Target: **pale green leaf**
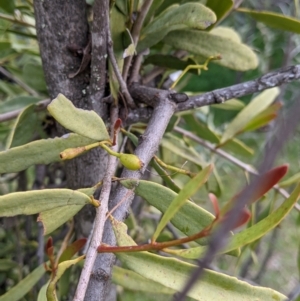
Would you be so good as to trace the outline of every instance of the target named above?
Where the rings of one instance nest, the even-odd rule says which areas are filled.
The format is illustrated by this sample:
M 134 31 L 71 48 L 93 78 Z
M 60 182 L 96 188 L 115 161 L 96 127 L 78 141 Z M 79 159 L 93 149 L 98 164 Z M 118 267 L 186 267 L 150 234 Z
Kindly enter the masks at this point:
M 162 294 L 174 294 L 176 291 L 172 289 L 166 287 L 155 281 L 152 281 L 130 270 L 126 269 L 116 266 L 114 266 L 113 269 L 112 278 L 112 282 L 123 287 L 127 289 L 139 291 L 155 293 Z
M 279 185 L 281 187 L 286 187 L 299 182 L 300 180 L 300 172 L 297 173 L 285 180 L 280 182 Z
M 104 140 L 109 140 L 109 135 L 107 131 L 106 127 L 103 121 L 97 113 L 93 111 L 89 111 L 77 108 L 73 105 L 71 101 L 67 99 L 64 95 L 60 94 L 48 105 L 47 108 L 51 115 L 62 125 L 67 129 L 71 131 L 81 135 L 85 137 L 99 141 Z
M 215 109 L 232 110 L 238 110 L 238 111 L 244 108 L 245 106 L 245 104 L 241 101 L 237 99 L 231 99 L 231 100 L 224 102 L 226 103 L 212 105 L 212 107 L 217 108 Z
M 0 296 L 0 301 L 17 301 L 21 299 L 24 295 L 28 293 L 31 289 L 41 278 L 44 275 L 45 271 L 44 264 L 41 264 L 41 265 L 23 279 L 15 286 L 6 293 L 4 295 Z
M 254 18 L 254 19 L 267 25 L 274 28 L 295 33 L 300 34 L 300 21 L 299 19 L 272 12 L 264 11 L 256 11 L 244 8 L 240 8 L 236 11 L 241 12 L 247 14 Z
M 42 223 L 44 231 L 44 235 L 45 235 L 49 234 L 55 230 L 63 224 L 68 221 L 74 216 L 82 209 L 84 205 L 70 205 L 66 206 L 62 206 L 41 212 L 38 217 L 38 221 Z
M 46 295 L 46 291 L 49 284 L 49 282 L 45 284 L 44 284 L 40 290 L 38 296 L 37 301 L 48 301 Z
M 293 192 L 288 199 L 287 199 L 274 211 L 265 218 L 256 224 L 249 228 L 245 229 L 240 232 L 235 234 L 231 239 L 229 243 L 221 253 L 226 253 L 251 243 L 259 239 L 267 233 L 276 227 L 285 217 L 291 210 L 297 201 L 299 197 L 300 191 L 300 183 Z M 198 247 L 189 249 L 181 250 L 173 250 L 169 252 L 186 258 L 195 259 L 199 258 L 206 251 L 206 247 Z
M 161 232 L 167 224 L 174 216 L 179 210 L 188 200 L 191 196 L 195 194 L 198 189 L 207 181 L 213 167 L 212 165 L 209 165 L 201 171 L 184 186 L 176 197 L 172 201 L 165 212 L 156 229 L 152 237 L 152 240 L 155 241 Z
M 187 201 L 180 209 L 170 221 L 175 227 L 188 236 L 200 232 L 204 228 L 212 223 L 215 217 L 209 212 L 205 210 L 193 202 Z M 119 182 L 127 188 L 131 189 L 135 188 L 135 193 L 145 199 L 148 203 L 156 208 L 163 213 L 167 210 L 174 198 L 175 198 L 179 195 L 168 188 L 156 183 L 148 181 L 127 179 Z M 198 243 L 202 245 L 207 243 L 207 238 L 203 238 L 196 241 Z
M 62 225 L 63 224 L 71 219 L 83 206 L 84 205 L 69 205 L 67 206 L 59 207 L 44 211 L 40 213 L 38 217 L 38 221 L 42 222 L 44 230 L 44 235 L 46 235 L 52 232 Z M 88 196 L 93 196 L 94 193 L 99 186 L 101 186 L 101 182 L 92 187 L 88 188 L 86 188 L 78 189 L 78 191 Z
M 220 36 L 220 32 L 215 33 L 193 30 L 176 30 L 169 33 L 164 39 L 165 43 L 174 47 L 177 49 L 181 49 L 206 58 L 212 56 L 217 56 L 221 55 L 221 60 L 215 61 L 214 62 L 224 66 L 235 70 L 244 71 L 257 68 L 258 62 L 257 58 L 254 52 L 247 45 L 234 41 L 234 39 L 224 36 Z
M 27 144 L 4 151 L 0 153 L 0 173 L 18 172 L 27 168 L 32 165 L 37 164 L 48 164 L 52 162 L 56 162 L 61 161 L 60 156 L 60 152 L 68 148 L 73 148 L 90 144 L 97 141 L 76 134 L 70 133 L 72 134 L 67 134 L 61 137 L 57 137 L 52 139 L 44 139 L 31 142 Z
M 86 257 L 83 254 L 82 256 L 75 258 L 75 259 L 62 262 L 59 264 L 55 275 L 51 280 L 49 284 L 46 292 L 47 300 L 50 301 L 58 301 L 56 293 L 56 284 L 57 282 L 68 268 L 69 268 L 73 265 L 79 262 Z
M 222 300 L 235 301 L 247 300 L 248 301 L 256 300 L 273 301 L 282 301 L 287 298 L 280 293 L 268 288 L 253 286 L 246 282 L 241 281 L 234 277 L 229 276 L 209 270 L 205 270 L 203 277 L 196 281 L 192 289 L 188 291 L 187 295 L 197 300 L 202 301 Z M 168 258 L 147 252 L 141 252 L 127 253 L 116 253 L 118 259 L 130 269 L 146 278 L 157 282 L 169 288 L 180 291 L 190 277 L 196 266 L 173 258 Z M 127 246 L 136 245 L 134 241 L 127 234 L 127 226 L 120 222 L 114 220 L 112 221 L 117 241 L 119 246 Z
M 30 141 L 31 141 L 33 135 L 37 126 L 38 122 L 38 117 L 36 111 L 35 113 L 36 105 L 32 104 L 28 106 L 19 114 L 9 135 L 6 142 L 6 148 L 10 148 L 22 145 Z
M 195 151 L 195 149 L 186 145 L 183 140 L 169 133 L 161 140 L 161 145 L 165 148 L 169 149 L 172 153 L 177 155 L 197 165 L 201 167 L 206 164 L 203 157 L 199 153 Z
M 83 206 L 86 204 L 91 202 L 91 200 L 87 195 L 80 192 L 68 189 L 45 189 L 43 190 L 37 190 L 22 192 L 17 192 L 4 195 L 0 197 L 0 216 L 13 216 L 22 214 L 29 215 L 38 213 L 44 211 L 59 207 L 66 207 L 72 205 L 78 205 Z
M 179 5 L 173 5 L 169 7 L 164 11 L 156 18 L 143 30 L 137 47 L 138 51 L 148 48 L 157 43 L 165 37 L 169 32 L 174 30 L 188 28 L 205 29 L 216 21 L 216 17 L 214 13 L 209 8 L 199 3 L 192 2 Z
M 261 93 L 250 102 L 231 122 L 227 127 L 222 137 L 220 144 L 223 144 L 234 137 L 234 136 L 243 131 L 243 130 L 250 121 L 258 115 L 272 103 L 279 93 L 280 89 L 276 87 L 271 89 L 266 90 Z

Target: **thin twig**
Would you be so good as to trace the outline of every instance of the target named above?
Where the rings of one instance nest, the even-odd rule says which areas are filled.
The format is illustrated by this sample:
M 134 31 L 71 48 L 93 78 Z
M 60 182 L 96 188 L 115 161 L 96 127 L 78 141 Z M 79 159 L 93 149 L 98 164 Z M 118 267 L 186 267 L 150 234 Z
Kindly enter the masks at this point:
M 234 85 L 229 87 L 218 89 L 213 91 L 190 97 L 187 101 L 178 105 L 177 111 L 182 111 L 190 109 L 194 109 L 200 107 L 208 105 L 222 103 L 230 99 L 239 97 L 251 94 L 258 92 L 296 80 L 300 78 L 300 65 L 291 66 L 282 68 L 276 71 L 268 73 L 254 80 Z
M 122 93 L 126 99 L 127 103 L 130 108 L 135 108 L 135 104 L 127 88 L 126 82 L 124 81 L 119 69 L 118 64 L 115 57 L 113 49 L 113 43 L 109 26 L 109 17 L 107 14 L 107 41 L 108 45 L 107 49 L 109 58 L 115 74 L 119 83 L 120 87 Z
M 6 113 L 0 114 L 0 123 L 3 122 L 11 120 L 17 117 L 23 110 L 24 109 L 20 109 L 12 111 Z M 46 99 L 41 101 L 36 104 L 36 111 L 41 111 L 45 109 L 50 102 L 52 100 L 48 99 Z
M 217 254 L 225 245 L 230 231 L 234 226 L 240 216 L 240 213 L 248 201 L 252 197 L 253 193 L 263 180 L 264 181 L 263 174 L 271 168 L 278 154 L 288 139 L 290 135 L 294 132 L 299 120 L 300 108 L 299 104 L 295 103 L 290 110 L 287 119 L 290 122 L 282 122 L 279 127 L 275 138 L 270 143 L 266 145 L 264 157 L 259 168 L 259 176 L 252 181 L 252 183 L 243 190 L 236 200 L 235 205 L 228 213 L 228 218 L 222 222 L 213 234 L 208 245 L 208 249 L 203 258 L 199 261 L 199 265 L 192 274 L 180 294 L 173 299 L 177 301 L 182 301 L 198 279 L 203 276 L 205 268 L 209 266 Z
M 37 96 L 39 95 L 35 90 L 30 87 L 25 83 L 15 76 L 11 74 L 11 73 L 1 66 L 0 67 L 0 73 L 1 73 L 9 79 L 15 82 L 16 83 L 23 89 L 31 95 L 33 96 Z
M 117 158 L 113 156 L 109 156 L 107 168 L 103 181 L 102 189 L 99 200 L 101 203 L 100 207 L 96 208 L 96 215 L 94 223 L 91 241 L 87 252 L 84 266 L 81 273 L 79 281 L 73 301 L 82 301 L 84 300 L 90 277 L 91 277 L 92 272 L 97 255 L 97 248 L 100 244 L 102 240 L 104 230 L 104 226 L 106 218 L 106 214 L 108 210 L 108 203 L 110 195 L 111 190 L 112 178 L 114 175 L 117 165 Z M 117 118 L 117 108 L 112 108 L 112 125 Z M 116 145 L 112 147 L 112 150 L 117 151 L 118 149 L 118 145 L 116 142 Z
M 175 129 L 173 130 L 191 139 L 200 144 L 206 148 L 222 157 L 232 163 L 241 168 L 245 171 L 253 175 L 257 176 L 259 175 L 256 169 L 250 165 L 245 163 L 221 149 L 217 148 L 212 144 L 185 130 L 177 126 L 173 128 Z M 284 198 L 288 198 L 290 196 L 288 192 L 284 189 L 279 187 L 279 185 L 276 185 L 272 188 L 274 189 L 280 193 Z M 297 202 L 294 206 L 295 209 L 300 212 L 300 206 Z
M 137 18 L 133 26 L 132 31 L 131 33 L 134 44 L 134 46 L 136 46 L 138 42 L 140 34 L 141 29 L 143 25 L 145 18 L 152 4 L 153 0 L 145 0 L 141 8 Z M 131 56 L 126 59 L 123 70 L 123 77 L 126 82 L 128 75 L 133 56 Z

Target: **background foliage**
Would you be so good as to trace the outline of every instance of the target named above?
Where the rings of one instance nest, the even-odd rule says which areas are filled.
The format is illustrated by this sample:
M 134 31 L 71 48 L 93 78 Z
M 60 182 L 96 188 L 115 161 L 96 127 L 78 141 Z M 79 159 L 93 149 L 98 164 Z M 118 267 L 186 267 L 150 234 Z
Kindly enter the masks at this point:
M 54 119 L 44 109 L 48 96 L 36 35 L 32 0 L 16 1 L 0 1 L 0 77 L 0 146 L 2 151 L 23 145 L 29 142 L 55 136 Z M 269 102 L 264 115 L 274 117 L 279 109 L 282 117 L 298 96 L 299 83 L 295 82 L 276 90 L 264 92 L 263 96 L 255 95 L 217 105 L 203 107 L 197 110 L 178 113 L 173 117 L 159 149 L 159 157 L 167 164 L 197 173 L 210 163 L 214 163 L 215 168 L 207 183 L 191 198 L 194 202 L 212 213 L 212 205 L 208 202 L 207 193 L 213 191 L 222 205 L 235 195 L 251 176 L 246 170 L 235 165 L 192 140 L 181 135 L 179 129 L 186 130 L 213 144 L 219 144 L 236 116 L 256 97 L 261 97 L 252 112 L 257 115 L 262 102 Z M 278 18 L 273 24 L 267 16 L 262 17 L 264 22 L 258 22 L 250 14 L 236 11 L 232 13 L 218 24 L 233 29 L 240 34 L 241 40 L 255 52 L 259 61 L 257 68 L 235 68 L 220 65 L 225 61 L 210 62 L 207 71 L 202 70 L 199 76 L 195 70 L 186 74 L 175 89 L 190 95 L 228 86 L 254 78 L 277 68 L 299 63 L 299 51 L 300 39 L 297 30 L 278 26 Z M 263 286 L 269 287 L 287 295 L 291 294 L 299 284 L 298 256 L 299 219 L 297 210 L 293 210 L 283 223 L 261 239 L 244 247 L 240 257 L 223 256 L 215 260 L 212 269 L 246 279 Z M 9 291 L 32 271 L 45 261 L 43 229 L 40 223 L 36 223 L 37 215 L 19 216 L 1 218 L 0 239 L 0 295 Z M 150 46 L 150 53 L 144 57 L 140 74 L 145 84 L 168 88 L 168 76 L 176 70 L 181 70 L 195 61 L 203 63 L 204 54 L 191 55 L 180 61 L 180 51 L 174 51 L 176 35 L 168 32 L 174 24 L 166 29 L 158 22 L 151 22 L 149 17 L 142 32 L 149 39 L 138 44 L 137 51 Z M 0 195 L 30 190 L 66 188 L 66 176 L 63 162 L 58 161 L 47 165 L 34 165 L 25 170 L 3 171 L 0 178 Z M 233 135 L 222 149 L 246 164 L 255 165 L 259 160 L 265 144 L 276 134 L 276 119 L 270 123 L 266 116 L 258 127 L 251 119 L 246 125 L 252 130 L 247 131 L 235 125 Z M 157 227 L 161 214 L 157 209 L 137 197 L 132 206 L 132 213 L 126 222 L 131 236 L 138 245 L 147 242 Z M 136 274 L 132 275 L 132 282 L 125 284 L 121 268 L 115 267 L 113 281 L 118 285 L 119 300 L 165 300 L 167 294 L 174 294 L 163 286 L 155 286 L 155 293 L 147 285 L 139 291 L 133 288 L 137 282 L 142 287 L 143 279 L 135 280 Z M 282 152 L 277 164 L 290 163 L 289 173 L 280 185 L 290 193 L 299 179 L 299 141 L 297 132 Z M 271 11 L 296 18 L 300 15 L 298 1 L 249 1 L 243 1 L 243 8 Z M 251 207 L 253 217 L 248 227 L 265 217 L 282 202 L 284 198 L 274 189 Z M 60 300 L 68 300 L 73 296 L 81 262 L 65 272 L 59 286 Z M 71 221 L 51 233 L 56 254 L 66 237 L 73 225 Z M 24 296 L 22 300 L 35 300 L 48 278 L 39 274 L 40 281 Z M 158 241 L 165 241 L 184 235 L 169 223 L 166 228 L 158 237 Z M 174 172 L 172 177 L 177 186 L 181 188 L 190 180 L 184 175 Z M 154 1 L 152 6 L 157 5 L 156 16 L 175 1 Z M 146 179 L 162 184 L 166 183 L 150 168 Z M 133 124 L 130 130 L 138 136 L 145 130 L 145 123 Z M 154 70 L 163 67 L 159 75 L 150 80 L 149 76 Z M 22 111 L 17 119 L 6 117 L 16 110 Z M 111 76 L 110 85 L 113 96 L 116 88 Z M 128 142 L 126 148 L 130 152 L 134 147 L 133 142 Z M 166 38 L 156 41 L 159 32 L 163 32 Z M 114 39 L 116 58 L 120 54 Z M 178 21 L 178 15 L 174 14 L 174 23 Z M 9 158 L 12 167 L 15 163 L 14 159 Z M 171 58 L 170 53 L 179 55 Z M 214 1 L 207 1 L 213 6 Z M 231 38 L 236 34 L 231 31 Z M 270 105 L 275 98 L 275 105 Z M 189 247 L 196 246 L 190 242 Z M 6 163 L 3 158 L 1 165 Z

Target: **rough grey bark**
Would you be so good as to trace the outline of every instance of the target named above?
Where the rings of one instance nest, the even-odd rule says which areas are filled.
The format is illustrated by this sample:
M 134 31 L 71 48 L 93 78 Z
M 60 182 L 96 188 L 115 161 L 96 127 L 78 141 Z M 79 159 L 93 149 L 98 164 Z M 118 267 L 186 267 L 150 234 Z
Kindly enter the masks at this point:
M 89 33 L 89 25 L 87 19 L 87 6 L 85 0 L 34 0 L 37 34 L 45 76 L 50 98 L 55 98 L 58 93 L 62 93 L 73 102 L 76 107 L 93 110 L 106 120 L 107 116 L 107 105 L 101 102 L 104 92 L 106 70 L 106 36 L 104 35 L 102 40 L 98 39 L 101 32 L 96 35 L 98 42 L 92 50 L 93 54 L 98 53 L 94 57 L 92 63 L 97 64 L 98 71 L 92 67 L 92 79 L 90 84 L 90 72 L 89 68 L 72 78 L 69 75 L 76 72 L 80 68 L 82 57 L 74 55 L 69 49 L 84 49 L 88 43 Z M 106 165 L 107 157 L 105 152 L 98 149 L 90 152 L 74 160 L 67 162 L 66 167 L 67 179 L 69 188 L 75 189 L 83 187 L 90 187 L 103 178 Z M 77 232 L 82 236 L 87 236 L 91 228 L 93 213 L 89 207 L 85 207 L 83 211 L 76 217 Z M 59 136 L 64 133 L 64 129 L 58 127 Z M 93 32 L 92 38 L 96 37 Z

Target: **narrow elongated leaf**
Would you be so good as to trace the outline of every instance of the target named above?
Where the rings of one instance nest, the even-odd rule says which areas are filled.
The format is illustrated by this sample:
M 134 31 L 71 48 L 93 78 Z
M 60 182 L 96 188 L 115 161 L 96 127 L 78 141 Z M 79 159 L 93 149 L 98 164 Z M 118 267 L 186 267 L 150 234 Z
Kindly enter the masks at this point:
M 87 240 L 86 238 L 82 238 L 77 240 L 70 245 L 68 245 L 66 249 L 63 252 L 59 259 L 59 263 L 63 262 L 67 260 L 70 260 L 85 244 Z
M 161 144 L 162 146 L 170 150 L 171 150 L 172 153 L 177 155 L 201 167 L 206 164 L 203 157 L 192 147 L 187 146 L 182 139 L 181 139 L 169 133 L 162 139 Z
M 43 190 L 39 190 L 22 192 L 17 192 L 8 194 L 0 197 L 0 216 L 13 216 L 22 214 L 29 215 L 38 213 L 43 211 L 48 210 L 59 207 L 66 207 L 72 205 L 78 205 L 82 206 L 86 204 L 91 202 L 91 199 L 86 195 L 80 192 L 67 189 L 47 189 Z
M 19 96 L 17 97 L 11 98 L 8 100 L 0 103 L 0 113 L 4 113 L 24 108 L 29 105 L 32 104 L 36 103 L 42 99 L 36 97 L 30 96 Z
M 38 123 L 38 119 L 37 114 L 35 111 L 36 106 L 34 104 L 27 106 L 18 116 L 12 129 L 8 137 L 6 144 L 6 148 L 10 148 L 22 145 L 30 141 L 31 141 L 32 137 L 34 133 Z
M 249 122 L 253 119 L 258 115 L 272 103 L 279 93 L 279 89 L 277 87 L 264 91 L 256 97 L 236 116 L 227 127 L 222 137 L 220 144 L 223 144 L 232 138 L 243 130 Z
M 66 270 L 67 269 L 73 265 L 79 262 L 86 257 L 83 255 L 79 257 L 78 257 L 75 259 L 62 262 L 59 264 L 55 275 L 53 279 L 51 279 L 46 292 L 47 300 L 50 301 L 58 301 L 56 293 L 56 284 Z
M 267 233 L 276 227 L 287 215 L 291 210 L 299 198 L 300 190 L 300 183 L 290 196 L 290 197 L 283 202 L 275 211 L 270 214 L 265 218 L 253 226 L 235 234 L 231 239 L 228 245 L 220 253 L 226 253 L 251 243 L 259 239 Z M 206 247 L 198 247 L 185 250 L 170 250 L 170 253 L 187 258 L 194 259 L 198 259 L 206 251 Z
M 241 101 L 237 99 L 231 99 L 231 100 L 224 102 L 226 103 L 213 105 L 211 106 L 217 109 L 230 110 L 236 111 L 235 110 L 239 111 L 245 107 L 245 104 Z
M 188 236 L 200 232 L 204 228 L 212 223 L 215 217 L 209 212 L 194 203 L 187 201 L 180 209 L 170 221 L 173 225 L 181 231 Z M 156 208 L 163 213 L 167 210 L 171 203 L 173 199 L 179 195 L 168 188 L 153 182 L 140 180 L 140 181 L 128 179 L 120 181 L 121 184 L 127 188 L 131 189 L 135 187 L 135 193 L 145 199 L 148 203 Z M 207 238 L 203 238 L 196 241 L 198 243 L 202 245 L 207 243 Z
M 45 271 L 44 264 L 41 264 L 41 265 L 23 279 L 15 286 L 6 293 L 4 295 L 0 296 L 0 301 L 17 301 L 21 299 L 24 295 L 28 293 L 31 289 L 41 278 L 44 275 Z
M 45 284 L 44 284 L 40 290 L 38 296 L 37 301 L 48 301 L 46 295 L 46 291 L 49 284 L 49 282 Z
M 200 172 L 183 187 L 179 193 L 173 200 L 165 212 L 156 229 L 151 240 L 155 242 L 157 238 L 161 232 L 167 224 L 188 200 L 208 179 L 213 167 L 212 165 L 209 165 Z
M 63 136 L 51 139 L 45 139 L 39 140 L 17 147 L 1 152 L 0 153 L 0 173 L 18 172 L 27 168 L 32 165 L 37 164 L 48 164 L 52 162 L 56 162 L 61 161 L 59 154 L 64 150 L 68 148 L 72 148 L 76 147 L 83 146 L 96 142 L 97 141 L 75 134 L 71 133 Z
M 190 2 L 180 5 L 173 5 L 169 7 L 164 11 L 147 26 L 142 32 L 140 40 L 138 46 L 138 51 L 143 50 L 155 44 L 164 38 L 167 33 L 173 30 L 186 28 L 190 28 L 205 29 L 216 21 L 216 17 L 213 11 L 203 5 L 199 3 Z
M 295 33 L 300 33 L 300 21 L 299 19 L 272 12 L 266 11 L 256 11 L 244 8 L 238 8 L 237 12 L 241 12 L 249 15 L 254 18 L 254 19 L 267 25 L 274 28 Z
M 99 141 L 104 140 L 109 140 L 109 135 L 106 129 L 106 127 L 103 121 L 98 114 L 94 112 L 76 108 L 71 101 L 67 99 L 64 95 L 60 94 L 47 106 L 48 110 L 53 117 L 62 125 L 67 129 L 72 131 L 85 137 Z
M 202 301 L 223 300 L 234 301 L 247 300 L 282 301 L 287 298 L 278 292 L 268 288 L 253 286 L 248 283 L 241 281 L 234 277 L 229 276 L 209 270 L 205 270 L 204 276 L 196 282 L 192 289 L 188 291 L 187 295 L 197 300 Z M 157 282 L 169 288 L 180 291 L 192 273 L 196 266 L 176 259 L 163 257 L 147 252 L 139 252 L 137 253 L 116 253 L 118 259 L 130 269 L 146 278 Z M 120 222 L 113 220 L 113 225 L 118 244 L 120 246 L 126 246 L 135 245 L 135 243 L 127 233 L 127 226 Z
M 256 68 L 258 64 L 257 58 L 254 52 L 246 45 L 235 41 L 230 38 L 221 36 L 212 32 L 205 32 L 194 30 L 174 30 L 167 35 L 164 39 L 165 43 L 179 49 L 185 50 L 192 53 L 206 58 L 212 56 L 217 56 L 221 55 L 221 60 L 216 61 L 214 62 L 235 70 L 244 71 Z
M 271 121 L 276 118 L 279 110 L 282 106 L 282 104 L 278 102 L 276 102 L 262 112 L 254 118 L 247 124 L 243 130 L 244 131 L 252 131 L 262 127 L 266 125 Z
M 299 182 L 300 180 L 300 172 L 297 173 L 285 180 L 279 183 L 279 186 L 282 187 L 286 187 Z
M 166 287 L 155 281 L 150 280 L 130 270 L 126 269 L 116 266 L 114 266 L 113 269 L 112 278 L 112 282 L 123 287 L 127 289 L 138 291 L 148 292 L 162 294 L 174 294 L 176 291 L 167 287 Z

